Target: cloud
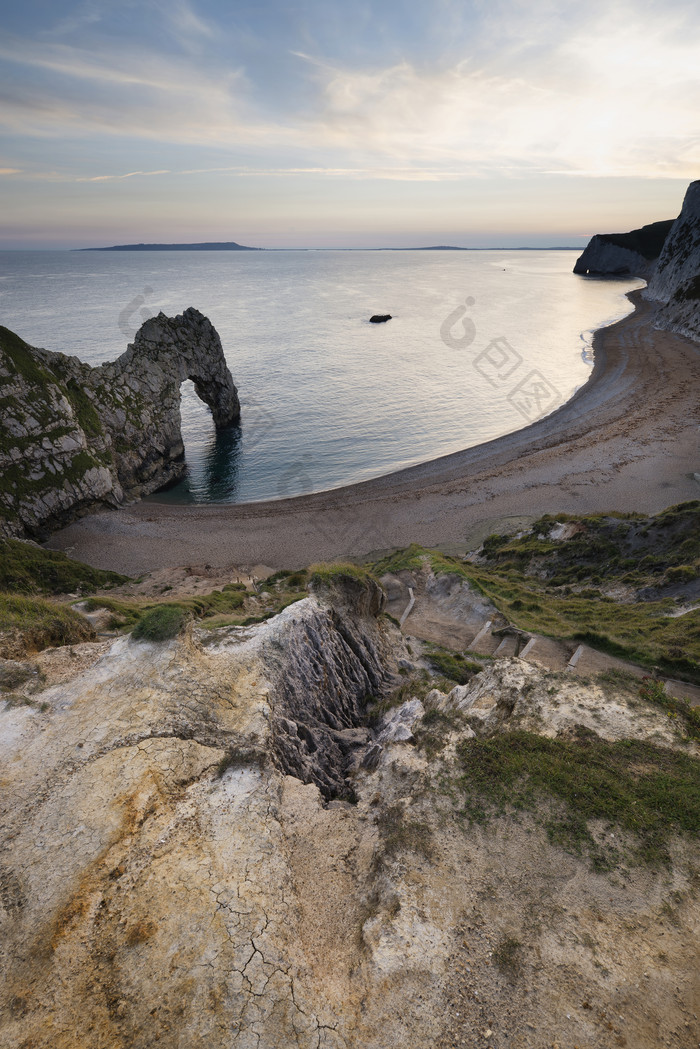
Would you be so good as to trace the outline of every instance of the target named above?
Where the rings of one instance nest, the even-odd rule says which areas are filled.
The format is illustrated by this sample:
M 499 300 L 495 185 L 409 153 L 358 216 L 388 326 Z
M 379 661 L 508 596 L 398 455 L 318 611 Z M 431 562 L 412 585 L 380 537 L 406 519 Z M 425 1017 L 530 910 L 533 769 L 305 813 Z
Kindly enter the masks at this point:
M 138 43 L 128 48 L 105 45 L 100 51 L 62 43 L 29 41 L 5 36 L 0 44 L 0 59 L 30 71 L 30 76 L 16 76 L 11 89 L 5 89 L 0 102 L 0 124 L 15 134 L 43 137 L 91 136 L 97 133 L 110 137 L 144 138 L 153 141 L 221 146 L 283 138 L 289 132 L 275 123 L 265 121 L 252 111 L 247 99 L 249 89 L 241 69 L 211 70 L 200 68 L 200 64 L 188 58 L 152 52 Z M 39 70 L 42 76 L 31 75 L 31 70 Z
M 446 68 L 422 68 L 408 61 L 372 70 L 336 68 L 298 52 L 318 81 L 323 103 L 317 118 L 326 141 L 337 148 L 431 163 L 461 164 L 465 175 L 483 172 L 567 172 L 592 175 L 625 175 L 693 177 L 700 162 L 700 68 L 697 62 L 699 31 L 682 38 L 670 26 L 626 22 L 618 17 L 604 16 L 551 44 L 543 55 L 541 39 L 535 57 L 522 42 L 520 60 L 514 63 L 512 53 L 481 64 L 472 55 Z
M 169 169 L 161 169 L 153 171 L 135 171 L 122 174 L 111 174 L 88 177 L 79 177 L 74 181 L 81 182 L 101 182 L 117 180 L 122 180 L 132 178 L 139 176 L 153 176 L 169 174 Z
M 428 61 L 411 56 L 390 65 L 349 66 L 295 50 L 317 85 L 321 102 L 314 116 L 317 131 L 331 147 L 354 154 L 403 158 L 426 164 L 462 165 L 464 175 L 566 172 L 576 174 L 694 177 L 700 158 L 700 19 L 694 6 L 680 1 L 647 5 L 644 10 L 622 2 L 614 5 L 535 2 L 522 3 L 496 0 L 482 6 L 470 33 L 464 23 L 456 35 L 463 43 L 461 57 Z M 454 27 L 458 19 L 454 3 L 444 0 L 441 12 Z M 457 54 L 461 48 L 450 45 L 449 54 Z
M 76 178 L 69 176 L 59 176 L 61 181 L 93 182 L 92 183 L 161 175 L 180 176 L 207 174 L 226 174 L 238 177 L 256 177 L 322 176 L 331 178 L 354 179 L 382 179 L 401 181 L 429 181 L 460 180 L 465 176 L 462 170 L 447 171 L 443 168 L 399 167 L 319 167 L 255 167 L 235 165 L 224 166 L 187 169 L 177 171 L 166 169 L 151 171 L 135 171 L 122 174 L 108 174 L 96 176 L 81 176 Z
M 212 39 L 216 36 L 216 29 L 202 18 L 186 0 L 123 0 L 118 6 L 123 19 L 124 9 L 131 10 L 141 18 L 150 11 L 157 15 L 162 26 L 187 50 L 191 50 L 196 37 Z M 110 19 L 114 14 L 116 5 L 110 0 L 84 0 L 81 4 L 60 19 L 50 28 L 40 34 L 43 39 L 74 39 L 86 36 L 86 31 L 101 25 L 110 32 Z
M 12 175 L 21 173 L 21 169 L 8 167 L 0 167 L 0 175 Z
M 193 35 L 213 40 L 216 36 L 216 29 L 209 24 L 184 0 L 164 0 L 157 5 L 178 35 L 181 42 L 190 43 Z
M 132 86 L 182 92 L 195 85 L 212 92 L 219 77 L 209 77 L 196 67 L 190 67 L 180 58 L 171 58 L 134 43 L 127 51 L 122 47 L 112 48 L 105 46 L 99 52 L 89 49 L 62 43 L 37 43 L 6 34 L 0 44 L 0 58 L 12 63 L 38 68 L 70 78 L 119 86 Z M 234 82 L 238 74 L 234 71 L 227 73 L 222 93 Z
M 299 61 L 284 72 L 295 82 L 271 95 L 258 86 L 276 60 L 268 53 L 259 68 L 231 61 L 222 29 L 207 21 L 185 0 L 149 0 L 145 8 L 158 14 L 171 37 L 178 39 L 185 53 L 170 54 L 162 41 L 144 34 L 129 45 L 103 34 L 89 44 L 3 36 L 0 56 L 17 71 L 0 104 L 0 122 L 13 134 L 63 138 L 139 139 L 138 159 L 125 174 L 81 175 L 88 182 L 150 176 L 148 165 L 159 166 L 158 144 L 205 147 L 240 163 L 214 169 L 205 163 L 190 169 L 191 174 L 216 170 L 234 175 L 319 174 L 331 177 L 428 180 L 558 173 L 595 176 L 695 177 L 700 160 L 700 21 L 693 5 L 677 0 L 647 6 L 559 3 L 550 0 L 491 0 L 466 10 L 458 0 L 441 0 L 438 16 L 445 24 L 445 53 L 426 57 L 417 38 L 402 60 L 383 64 L 378 54 L 342 61 L 288 48 Z M 80 16 L 89 28 L 105 8 L 96 2 L 85 5 Z M 143 163 L 143 141 L 155 144 L 151 156 Z
M 106 0 L 87 0 L 70 12 L 70 14 L 62 18 L 49 29 L 43 31 L 42 36 L 46 38 L 63 37 L 84 29 L 85 27 L 97 24 L 102 20 L 108 7 Z

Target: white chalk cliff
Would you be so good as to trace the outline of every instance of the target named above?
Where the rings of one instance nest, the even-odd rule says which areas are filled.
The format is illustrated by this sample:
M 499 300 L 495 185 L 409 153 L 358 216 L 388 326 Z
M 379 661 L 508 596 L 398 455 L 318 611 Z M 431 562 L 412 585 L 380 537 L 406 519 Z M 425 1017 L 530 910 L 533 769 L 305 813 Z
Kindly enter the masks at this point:
M 700 181 L 695 181 L 688 187 L 681 212 L 671 228 L 645 294 L 648 298 L 661 304 L 656 319 L 657 326 L 696 338 L 700 338 Z
M 625 276 L 632 275 L 649 279 L 654 271 L 656 260 L 661 252 L 667 235 L 672 225 L 672 219 L 649 224 L 628 233 L 616 234 L 595 234 L 574 266 L 574 273 L 586 276 Z
M 644 297 L 660 305 L 654 321 L 656 327 L 676 332 L 700 340 L 700 181 L 695 181 L 688 187 L 680 214 L 675 221 L 656 222 L 625 234 L 600 234 L 593 237 L 574 266 L 574 273 L 584 276 L 637 276 L 649 281 Z

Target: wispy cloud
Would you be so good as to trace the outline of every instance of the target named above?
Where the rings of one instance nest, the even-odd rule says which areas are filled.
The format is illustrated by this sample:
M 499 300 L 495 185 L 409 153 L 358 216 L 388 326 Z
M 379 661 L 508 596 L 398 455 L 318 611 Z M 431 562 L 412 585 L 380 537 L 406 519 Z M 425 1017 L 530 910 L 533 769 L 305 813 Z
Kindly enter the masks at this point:
M 127 53 L 123 48 L 115 48 L 105 45 L 99 53 L 84 48 L 62 43 L 31 41 L 5 35 L 0 46 L 0 58 L 12 63 L 35 67 L 68 77 L 113 85 L 132 86 L 168 91 L 176 90 L 182 93 L 196 84 L 210 93 L 220 77 L 209 77 L 196 67 L 190 68 L 180 59 L 168 58 L 135 42 Z M 225 74 L 223 93 L 233 84 L 239 74 L 235 69 Z
M 158 0 L 157 5 L 164 17 L 177 33 L 181 42 L 190 43 L 193 37 L 201 37 L 212 40 L 217 35 L 215 26 L 210 24 L 203 19 L 186 0 Z
M 472 55 L 447 68 L 421 68 L 407 60 L 388 68 L 365 70 L 339 68 L 297 52 L 313 71 L 324 102 L 317 118 L 325 139 L 336 148 L 445 164 L 463 163 L 465 173 L 492 171 L 548 172 L 553 170 L 594 175 L 693 176 L 700 161 L 700 69 L 697 62 L 700 34 L 680 38 L 665 21 L 655 26 L 646 12 L 644 25 L 604 14 L 598 21 L 553 41 L 543 55 L 522 55 L 520 63 L 511 65 L 500 56 L 480 65 Z
M 50 27 L 41 30 L 41 36 L 46 39 L 61 38 L 83 30 L 87 27 L 98 24 L 102 19 L 109 5 L 109 0 L 86 0 L 75 8 L 67 15 L 62 17 Z
M 17 168 L 5 167 L 0 167 L 0 175 L 12 175 L 21 173 L 21 169 Z
M 236 176 L 315 175 L 419 181 L 557 173 L 597 176 L 694 177 L 700 164 L 700 19 L 694 5 L 682 0 L 652 1 L 641 8 L 623 0 L 610 6 L 598 0 L 582 5 L 569 0 L 492 0 L 467 7 L 459 0 L 442 0 L 434 12 L 429 56 L 417 34 L 401 61 L 383 62 L 381 52 L 347 47 L 345 56 L 314 55 L 311 34 L 284 49 L 286 78 L 275 95 L 265 82 L 282 55 L 268 52 L 262 13 L 245 62 L 219 22 L 203 15 L 190 0 L 149 0 L 125 5 L 135 17 L 149 16 L 149 29 L 128 42 L 109 34 L 102 23 L 118 9 L 106 0 L 89 0 L 47 33 L 27 37 L 2 35 L 0 59 L 13 67 L 0 103 L 0 124 L 15 136 L 123 141 L 126 173 L 91 174 L 82 169 L 64 177 L 90 182 L 221 172 Z M 161 154 L 164 145 L 203 148 L 186 171 Z M 363 24 L 371 27 L 376 10 L 363 5 Z M 113 171 L 110 150 L 105 146 L 104 170 Z M 232 165 L 210 166 L 209 160 L 230 160 Z M 444 52 L 435 50 L 443 28 Z M 271 5 L 269 17 L 285 14 Z
M 29 41 L 5 37 L 0 44 L 0 59 L 26 69 L 37 69 L 49 78 L 19 77 L 0 102 L 0 125 L 15 134 L 43 137 L 88 136 L 97 133 L 109 137 L 145 138 L 152 141 L 222 146 L 283 139 L 290 131 L 257 115 L 248 100 L 250 92 L 241 69 L 203 71 L 195 61 L 152 52 L 136 44 L 127 50 L 107 45 L 99 52 L 61 43 Z
M 87 177 L 79 177 L 74 181 L 81 182 L 100 182 L 129 179 L 139 176 L 150 176 L 165 175 L 170 173 L 168 169 L 161 169 L 152 171 L 135 171 L 122 174 L 110 174 Z
M 118 6 L 122 14 L 131 8 L 135 15 L 144 16 L 150 10 L 158 15 L 162 29 L 170 33 L 186 50 L 190 50 L 196 38 L 213 39 L 216 35 L 216 27 L 205 20 L 187 0 L 123 0 Z M 49 28 L 42 30 L 40 37 L 46 40 L 73 40 L 103 24 L 108 23 L 116 5 L 110 0 L 84 0 L 65 16 L 61 17 Z
M 235 165 L 220 166 L 184 169 L 160 169 L 149 171 L 138 170 L 124 173 L 115 173 L 85 176 L 78 176 L 56 171 L 34 171 L 25 173 L 26 180 L 49 180 L 59 182 L 104 183 L 157 176 L 167 176 L 171 177 L 199 175 L 224 175 L 242 178 L 277 178 L 318 176 L 331 179 L 417 181 L 460 181 L 465 177 L 462 169 L 449 170 L 443 167 L 377 166 L 336 167 L 322 166 L 292 167 L 278 166 L 258 167 Z M 4 169 L 4 173 L 14 173 L 14 169 Z

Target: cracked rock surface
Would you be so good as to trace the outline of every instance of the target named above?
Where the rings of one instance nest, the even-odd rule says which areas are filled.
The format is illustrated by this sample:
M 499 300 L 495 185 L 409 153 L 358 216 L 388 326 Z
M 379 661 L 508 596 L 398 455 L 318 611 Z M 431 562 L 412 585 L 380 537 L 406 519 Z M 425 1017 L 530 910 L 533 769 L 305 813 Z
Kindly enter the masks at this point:
M 678 747 L 677 730 L 661 710 L 643 709 L 563 675 L 549 675 L 516 659 L 494 661 L 467 685 L 406 700 L 388 711 L 371 732 L 362 724 L 366 693 L 379 697 L 394 687 L 407 645 L 370 588 L 339 601 L 316 593 L 257 626 L 198 630 L 166 644 L 137 643 L 126 637 L 81 648 L 73 663 L 43 653 L 47 686 L 29 706 L 0 703 L 0 1042 L 3 1049 L 402 1049 L 486 1045 L 498 1049 L 540 1049 L 544 1045 L 697 1046 L 699 999 L 693 932 L 699 918 L 698 850 L 678 843 L 672 870 L 594 873 L 584 859 L 552 846 L 544 829 L 524 816 L 469 829 L 445 788 L 458 740 L 507 730 L 511 723 L 554 734 L 575 724 L 590 724 L 607 738 L 645 737 Z M 439 756 L 431 759 L 414 738 L 431 711 L 454 719 Z M 517 966 L 499 967 L 505 944 L 517 945 Z M 342 800 L 350 784 L 358 801 Z

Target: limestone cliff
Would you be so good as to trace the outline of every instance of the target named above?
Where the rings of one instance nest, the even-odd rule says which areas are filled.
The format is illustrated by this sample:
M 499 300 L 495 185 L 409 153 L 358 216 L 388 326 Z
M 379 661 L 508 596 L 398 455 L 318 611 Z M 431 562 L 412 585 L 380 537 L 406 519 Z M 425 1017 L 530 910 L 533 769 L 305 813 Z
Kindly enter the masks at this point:
M 595 234 L 574 266 L 574 274 L 597 276 L 604 275 L 633 275 L 648 279 L 654 271 L 655 262 L 662 250 L 666 238 L 673 224 L 673 219 L 653 223 L 624 234 Z
M 0 1044 L 6 1049 L 329 1049 L 451 1049 L 456 1046 L 516 1047 L 697 1045 L 699 1033 L 694 930 L 699 916 L 697 839 L 689 833 L 666 841 L 666 814 L 642 848 L 660 851 L 660 867 L 630 864 L 645 804 L 640 790 L 626 830 L 616 824 L 614 805 L 638 786 L 651 789 L 657 770 L 669 798 L 679 789 L 673 775 L 697 762 L 698 747 L 667 712 L 646 702 L 619 677 L 591 682 L 511 658 L 488 660 L 465 686 L 427 680 L 418 640 L 407 640 L 385 615 L 378 587 L 348 581 L 302 599 L 262 625 L 195 630 L 163 645 L 124 638 L 44 653 L 39 691 L 0 702 Z M 555 800 L 509 809 L 506 800 L 521 784 L 527 749 L 549 761 L 560 749 L 559 779 L 572 779 L 577 810 L 566 813 Z M 604 775 L 611 760 L 630 771 L 611 792 Z M 588 827 L 584 809 L 598 795 L 610 806 Z M 510 781 L 495 775 L 510 753 L 516 762 Z M 506 789 L 488 820 L 489 792 Z M 380 713 L 373 724 L 365 717 L 370 703 Z
M 201 399 L 210 407 L 217 428 L 237 423 L 240 413 L 237 392 L 224 357 L 219 336 L 207 318 L 192 307 L 173 319 L 162 314 L 145 322 L 124 354 L 116 361 L 93 368 L 73 357 L 34 348 L 3 327 L 0 333 L 0 535 L 40 535 L 99 505 L 115 505 L 151 492 L 182 475 L 185 469 L 180 414 L 180 384 L 191 378 Z
M 695 181 L 689 187 L 685 196 L 681 212 L 671 229 L 646 292 L 647 297 L 662 304 L 656 318 L 658 326 L 696 338 L 700 338 L 700 181 Z
M 633 275 L 648 280 L 645 297 L 660 304 L 654 320 L 657 327 L 679 333 L 700 340 L 700 181 L 695 181 L 688 187 L 680 214 L 675 221 L 656 222 L 626 234 L 606 234 L 594 236 L 575 265 L 574 273 L 586 275 Z

